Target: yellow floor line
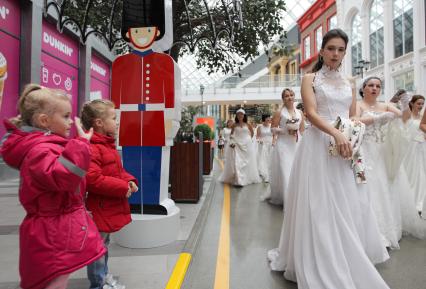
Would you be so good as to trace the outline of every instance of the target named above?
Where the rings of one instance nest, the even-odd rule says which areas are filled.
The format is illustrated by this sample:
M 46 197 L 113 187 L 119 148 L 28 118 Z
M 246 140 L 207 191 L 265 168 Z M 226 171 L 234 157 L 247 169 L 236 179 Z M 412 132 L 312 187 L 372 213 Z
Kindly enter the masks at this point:
M 229 263 L 230 255 L 230 187 L 228 184 L 224 184 L 224 198 L 222 211 L 220 235 L 219 242 L 216 269 L 214 289 L 229 289 L 229 283 L 230 261 Z
M 181 286 L 185 277 L 188 267 L 192 257 L 191 254 L 187 253 L 181 253 L 170 278 L 166 286 L 166 289 L 179 289 Z

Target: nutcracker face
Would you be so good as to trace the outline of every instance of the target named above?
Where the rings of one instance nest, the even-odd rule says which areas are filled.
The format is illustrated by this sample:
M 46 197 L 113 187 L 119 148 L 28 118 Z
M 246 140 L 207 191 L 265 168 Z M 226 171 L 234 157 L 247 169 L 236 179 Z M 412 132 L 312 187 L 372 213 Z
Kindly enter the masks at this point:
M 150 47 L 154 42 L 156 38 L 160 35 L 160 32 L 157 27 L 138 27 L 134 28 L 129 28 L 128 33 L 127 31 L 126 36 L 129 38 L 135 49 L 146 49 Z

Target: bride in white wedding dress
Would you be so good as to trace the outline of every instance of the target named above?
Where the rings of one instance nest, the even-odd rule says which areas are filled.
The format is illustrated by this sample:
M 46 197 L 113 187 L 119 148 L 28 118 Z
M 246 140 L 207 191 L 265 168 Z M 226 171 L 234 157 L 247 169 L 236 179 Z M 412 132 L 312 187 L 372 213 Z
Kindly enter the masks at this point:
M 400 194 L 404 195 L 409 193 L 410 188 L 408 184 L 404 185 L 398 185 L 397 189 L 392 189 L 390 179 L 387 174 L 386 159 L 392 157 L 386 155 L 385 145 L 389 123 L 402 115 L 401 111 L 396 108 L 392 105 L 385 103 L 379 103 L 377 99 L 381 92 L 382 83 L 380 78 L 372 76 L 364 80 L 360 92 L 363 99 L 358 102 L 357 116 L 366 126 L 362 147 L 364 155 L 367 178 L 367 190 L 372 202 L 373 207 L 379 226 L 384 246 L 394 249 L 399 248 L 398 243 L 402 236 L 401 211 L 401 207 L 399 197 Z M 399 172 L 397 180 L 403 176 Z M 396 182 L 398 184 L 402 182 Z
M 285 203 L 288 193 L 287 189 L 289 181 L 290 174 L 298 143 L 301 134 L 304 130 L 304 121 L 302 112 L 295 108 L 294 102 L 295 96 L 294 92 L 291 89 L 287 88 L 282 91 L 281 97 L 282 96 L 283 105 L 281 109 L 275 113 L 272 123 L 272 130 L 276 138 L 276 143 L 272 150 L 270 187 L 271 191 L 268 197 L 270 203 L 279 205 Z
M 259 176 L 262 178 L 263 182 L 269 182 L 270 178 L 271 164 L 271 154 L 273 141 L 273 137 L 271 129 L 271 119 L 270 115 L 262 115 L 262 124 L 258 126 L 256 133 L 256 138 L 258 143 L 257 148 L 257 160 Z
M 385 261 L 389 256 L 381 243 L 377 223 L 367 197 L 358 188 L 349 161 L 344 159 L 353 155 L 350 143 L 339 130 L 335 129 L 332 124 L 338 116 L 347 118 L 355 114 L 356 98 L 349 82 L 340 72 L 339 68 L 346 51 L 348 36 L 341 29 L 333 29 L 325 34 L 320 52 L 320 60 L 314 68 L 315 74 L 308 74 L 303 77 L 301 89 L 302 97 L 308 118 L 313 127 L 306 131 L 299 145 L 290 177 L 288 199 L 285 204 L 284 221 L 278 248 L 267 252 L 272 270 L 284 271 L 284 278 L 297 282 L 299 289 L 389 289 L 371 261 L 378 262 Z M 327 150 L 332 136 L 341 156 L 331 156 Z
M 235 124 L 233 125 L 228 146 L 225 150 L 225 156 L 226 160 L 224 169 L 222 174 L 219 178 L 219 181 L 238 186 L 243 186 L 255 183 L 259 183 L 261 181 L 258 173 L 254 144 L 252 139 L 254 134 L 253 129 L 247 122 L 247 117 L 243 109 L 237 110 Z
M 407 154 L 404 160 L 404 166 L 406 170 L 411 187 L 414 191 L 414 199 L 416 208 L 418 212 L 421 212 L 424 206 L 424 200 L 426 196 L 426 134 L 420 130 L 421 112 L 424 105 L 425 99 L 422 95 L 414 95 L 410 101 L 411 116 L 406 123 L 406 128 L 410 136 L 410 142 Z M 423 212 L 422 215 L 425 216 L 426 212 Z

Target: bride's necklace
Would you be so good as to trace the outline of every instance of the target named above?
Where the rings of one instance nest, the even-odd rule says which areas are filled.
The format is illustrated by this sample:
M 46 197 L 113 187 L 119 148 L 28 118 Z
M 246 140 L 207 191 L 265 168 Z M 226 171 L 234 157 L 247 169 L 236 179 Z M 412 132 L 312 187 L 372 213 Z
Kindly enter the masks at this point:
M 363 103 L 367 106 L 372 110 L 375 110 L 377 107 L 377 102 L 376 102 L 372 105 L 363 100 Z

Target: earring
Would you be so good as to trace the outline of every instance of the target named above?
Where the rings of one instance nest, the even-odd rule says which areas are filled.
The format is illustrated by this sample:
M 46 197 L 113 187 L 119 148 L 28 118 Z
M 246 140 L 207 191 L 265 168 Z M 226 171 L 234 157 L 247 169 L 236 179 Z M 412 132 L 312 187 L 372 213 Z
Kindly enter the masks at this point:
M 322 55 L 319 55 L 319 61 L 322 62 L 323 62 L 323 58 Z

